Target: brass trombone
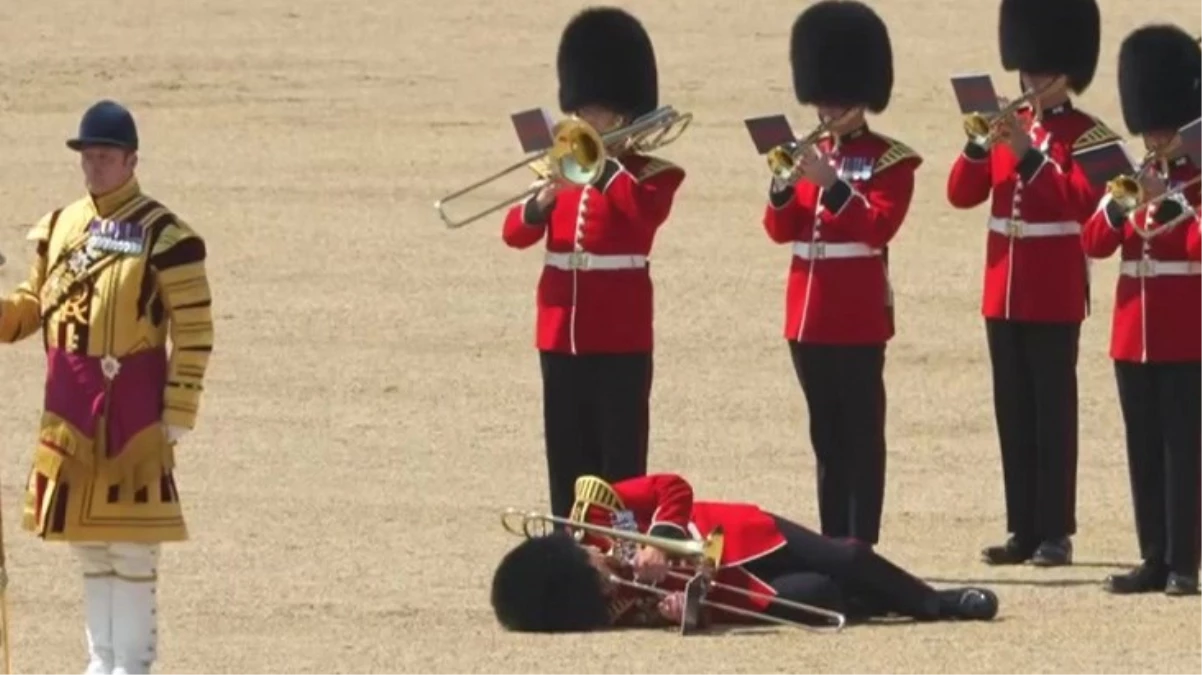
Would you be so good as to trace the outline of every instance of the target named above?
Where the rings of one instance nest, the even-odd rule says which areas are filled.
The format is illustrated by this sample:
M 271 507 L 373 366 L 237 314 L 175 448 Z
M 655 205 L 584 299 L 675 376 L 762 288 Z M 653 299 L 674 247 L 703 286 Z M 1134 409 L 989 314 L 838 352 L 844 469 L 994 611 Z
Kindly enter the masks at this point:
M 724 538 L 721 528 L 717 528 L 704 540 L 677 540 L 606 527 L 536 512 L 507 509 L 502 514 L 501 519 L 504 529 L 514 535 L 529 538 L 550 534 L 552 525 L 557 524 L 606 537 L 615 543 L 624 541 L 658 548 L 668 554 L 687 559 L 698 567 L 679 566 L 666 572 L 668 577 L 687 582 L 686 590 L 696 583 L 702 584 L 701 605 L 759 621 L 803 629 L 811 632 L 829 633 L 842 631 L 846 623 L 846 617 L 839 612 L 741 588 L 712 580 L 719 567 Z M 705 595 L 711 589 L 735 593 L 826 618 L 834 624 L 825 626 L 815 626 L 737 607 L 708 599 Z M 664 597 L 670 595 L 671 591 L 612 574 L 609 580 L 618 584 Z M 604 553 L 611 558 L 618 558 L 612 550 Z M 690 614 L 687 600 L 684 614 Z
M 572 520 L 534 511 L 524 511 L 510 508 L 502 512 L 501 521 L 504 529 L 514 535 L 530 538 L 551 534 L 551 525 L 557 524 L 614 539 L 623 539 L 630 542 L 658 548 L 668 554 L 709 564 L 716 568 L 721 558 L 724 536 L 721 530 L 716 530 L 706 541 L 669 539 Z M 521 520 L 517 526 L 511 522 L 515 517 Z
M 783 181 L 792 181 L 798 160 L 805 154 L 809 153 L 814 146 L 836 126 L 842 122 L 854 112 L 855 108 L 845 111 L 840 117 L 820 123 L 817 127 L 804 137 L 790 143 L 785 143 L 772 148 L 766 154 L 767 163 L 773 175 Z
M 963 122 L 965 131 L 971 140 L 981 146 L 987 148 L 991 146 L 995 140 L 999 125 L 1011 117 L 1021 108 L 1028 104 L 1032 105 L 1035 109 L 1037 117 L 1041 109 L 1040 98 L 1055 85 L 1059 84 L 1062 78 L 1056 78 L 1037 90 L 1029 90 L 1018 99 L 1007 104 L 995 113 L 987 114 L 974 111 L 966 115 Z
M 679 113 L 670 106 L 663 106 L 623 127 L 602 134 L 582 119 L 571 116 L 556 123 L 552 129 L 552 146 L 536 155 L 526 157 L 483 179 L 444 196 L 434 204 L 447 228 L 454 229 L 464 226 L 536 194 L 547 180 L 559 179 L 580 186 L 587 185 L 600 174 L 609 155 L 631 151 L 649 152 L 672 143 L 682 135 L 692 120 L 692 113 Z M 446 213 L 445 204 L 524 167 L 528 167 L 543 179 L 537 184 L 490 207 L 459 220 L 454 220 Z
M 1168 198 L 1175 198 L 1201 181 L 1202 176 L 1196 176 L 1190 180 L 1165 191 L 1156 197 L 1148 198 L 1141 181 L 1148 169 L 1169 158 L 1180 143 L 1180 135 L 1164 147 L 1150 149 L 1142 159 L 1134 173 L 1115 177 L 1106 183 L 1106 189 L 1113 202 L 1117 202 L 1128 215 L 1155 205 Z M 1132 220 L 1132 226 L 1136 233 L 1147 240 L 1176 225 L 1181 219 L 1175 219 L 1151 228 L 1151 221 L 1146 221 L 1142 228 Z M 1190 207 L 1182 211 L 1182 217 L 1189 217 L 1192 213 Z
M 1106 188 L 1113 201 L 1117 202 L 1128 212 L 1136 210 L 1144 200 L 1144 189 L 1140 181 L 1148 169 L 1163 158 L 1163 152 L 1158 148 L 1153 148 L 1142 158 L 1134 173 L 1122 175 L 1116 177 L 1107 182 Z

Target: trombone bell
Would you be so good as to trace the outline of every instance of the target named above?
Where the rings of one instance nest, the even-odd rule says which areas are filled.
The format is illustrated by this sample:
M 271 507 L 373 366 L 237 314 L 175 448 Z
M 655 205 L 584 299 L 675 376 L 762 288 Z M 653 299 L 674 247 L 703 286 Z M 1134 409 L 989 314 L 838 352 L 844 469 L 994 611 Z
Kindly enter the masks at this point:
M 1108 182 L 1106 187 L 1110 197 L 1127 211 L 1134 210 L 1144 199 L 1144 192 L 1143 187 L 1135 177 L 1125 175 L 1116 177 Z
M 591 183 L 601 173 L 607 154 L 602 138 L 589 124 L 576 118 L 569 118 L 556 124 L 553 130 L 553 144 L 547 156 L 554 174 L 573 184 L 582 186 Z

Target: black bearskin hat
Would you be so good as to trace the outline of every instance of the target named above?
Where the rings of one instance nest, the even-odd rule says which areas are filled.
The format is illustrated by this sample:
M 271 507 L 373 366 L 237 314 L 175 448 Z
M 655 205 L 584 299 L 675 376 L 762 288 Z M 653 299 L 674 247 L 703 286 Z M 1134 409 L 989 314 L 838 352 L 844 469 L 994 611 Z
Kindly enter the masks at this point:
M 558 49 L 557 64 L 559 87 L 558 97 L 561 110 L 566 113 L 588 105 L 599 105 L 632 118 L 650 113 L 658 107 L 658 85 L 656 59 L 650 37 L 638 19 L 621 9 L 608 7 L 592 7 L 582 11 L 572 18 L 563 31 Z
M 498 621 L 508 630 L 518 632 L 575 632 L 599 629 L 609 625 L 608 602 L 604 594 L 600 573 L 591 563 L 587 552 L 570 536 L 561 532 L 550 535 L 528 539 L 506 554 L 495 571 L 491 591 L 491 602 Z
M 888 106 L 893 84 L 893 62 L 890 38 L 885 24 L 870 7 L 854 0 L 823 0 L 803 11 L 794 22 L 790 42 L 790 55 L 795 95 L 800 104 L 864 105 L 873 112 L 880 113 Z
M 1118 78 L 1123 118 L 1130 133 L 1138 134 L 1150 131 L 1178 129 L 1202 115 L 1202 50 L 1194 38 L 1177 26 L 1161 24 L 1141 27 L 1128 35 L 1121 45 L 1119 55 Z
M 1002 0 L 999 21 L 999 44 L 1003 66 L 1008 71 L 1019 70 L 1037 74 L 1062 74 L 1067 76 L 1069 88 L 1079 94 L 1087 89 L 1095 74 L 1100 48 L 1100 15 L 1096 0 Z

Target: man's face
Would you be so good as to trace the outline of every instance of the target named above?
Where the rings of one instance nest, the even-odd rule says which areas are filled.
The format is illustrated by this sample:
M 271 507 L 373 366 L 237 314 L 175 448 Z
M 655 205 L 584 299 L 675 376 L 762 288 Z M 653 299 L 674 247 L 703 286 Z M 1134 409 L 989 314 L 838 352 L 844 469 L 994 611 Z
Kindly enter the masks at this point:
M 576 111 L 576 115 L 592 126 L 597 131 L 602 134 L 614 130 L 620 126 L 629 122 L 628 120 L 623 120 L 621 116 L 605 108 L 598 106 L 588 105 Z
M 605 595 L 612 595 L 616 589 L 616 585 L 610 578 L 613 571 L 611 560 L 594 547 L 586 546 L 585 549 L 589 556 L 590 562 L 597 571 L 601 579 L 602 590 Z
M 1057 86 L 1050 86 L 1061 76 L 1054 74 L 1039 74 L 1020 71 L 1020 76 L 1024 89 L 1024 93 L 1038 91 L 1042 91 L 1041 98 L 1043 100 L 1057 96 L 1063 91 L 1064 87 L 1062 83 Z
M 863 109 L 858 107 L 851 107 L 844 105 L 818 104 L 817 109 L 819 117 L 822 123 L 831 125 L 831 129 L 836 133 L 851 131 L 861 125 L 863 117 Z
M 109 193 L 123 185 L 132 175 L 137 162 L 137 153 L 120 148 L 105 146 L 83 147 L 80 152 L 80 161 L 88 190 L 97 195 Z
M 1145 148 L 1149 151 L 1155 150 L 1163 153 L 1167 151 L 1166 156 L 1172 157 L 1177 134 L 1176 130 L 1156 130 L 1143 133 Z

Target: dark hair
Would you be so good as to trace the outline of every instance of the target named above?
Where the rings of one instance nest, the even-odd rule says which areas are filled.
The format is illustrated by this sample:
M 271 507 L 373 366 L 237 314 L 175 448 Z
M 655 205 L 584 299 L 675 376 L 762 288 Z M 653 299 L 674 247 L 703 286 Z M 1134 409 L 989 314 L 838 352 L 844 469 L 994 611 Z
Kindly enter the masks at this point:
M 599 571 L 591 564 L 587 552 L 569 535 L 557 533 L 526 540 L 504 556 L 494 574 L 491 591 L 491 602 L 497 619 L 507 630 L 519 632 L 572 632 L 593 630 L 609 625 L 608 602 L 604 594 Z

